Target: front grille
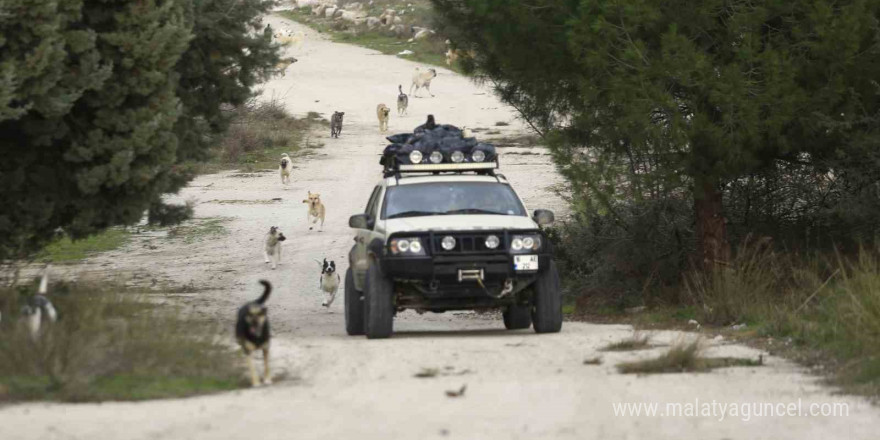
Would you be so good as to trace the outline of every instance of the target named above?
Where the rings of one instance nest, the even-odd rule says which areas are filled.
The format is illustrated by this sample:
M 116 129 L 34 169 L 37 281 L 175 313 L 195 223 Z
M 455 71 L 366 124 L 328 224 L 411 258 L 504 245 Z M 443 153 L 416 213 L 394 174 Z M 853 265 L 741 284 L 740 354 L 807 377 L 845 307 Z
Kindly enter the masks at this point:
M 491 254 L 506 253 L 508 244 L 507 235 L 503 232 L 486 232 L 464 233 L 440 233 L 436 232 L 432 234 L 432 247 L 433 255 L 456 255 L 479 254 Z M 456 246 L 451 250 L 444 250 L 441 244 L 443 237 L 452 236 L 456 241 Z M 488 249 L 485 244 L 486 238 L 492 235 L 498 236 L 500 243 L 496 249 Z

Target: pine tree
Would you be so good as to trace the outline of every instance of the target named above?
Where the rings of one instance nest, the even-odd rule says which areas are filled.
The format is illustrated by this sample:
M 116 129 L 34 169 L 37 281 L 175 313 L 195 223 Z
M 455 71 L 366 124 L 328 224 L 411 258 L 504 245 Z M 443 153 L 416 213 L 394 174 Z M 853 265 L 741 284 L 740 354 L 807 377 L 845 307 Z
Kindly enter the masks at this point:
M 674 2 L 654 0 L 540 0 L 519 3 L 499 0 L 433 0 L 442 29 L 458 46 L 476 50 L 477 56 L 464 66 L 494 84 L 502 97 L 548 138 L 556 161 L 577 195 L 621 196 L 636 200 L 654 191 L 688 191 L 693 199 L 700 259 L 707 269 L 728 256 L 721 191 L 726 182 L 771 166 L 777 160 L 819 164 L 846 161 L 879 167 L 877 148 L 880 130 L 876 123 L 880 114 L 880 58 L 879 3 L 875 1 L 771 0 L 686 0 Z
M 253 94 L 253 86 L 271 72 L 278 58 L 277 49 L 258 21 L 273 3 L 263 0 L 7 0 L 0 3 L 0 150 L 5 158 L 0 164 L 0 260 L 27 257 L 51 240 L 59 227 L 76 239 L 115 225 L 138 222 L 148 207 L 162 213 L 161 195 L 179 190 L 191 177 L 185 162 L 203 157 L 211 136 L 226 129 L 223 106 L 239 104 Z

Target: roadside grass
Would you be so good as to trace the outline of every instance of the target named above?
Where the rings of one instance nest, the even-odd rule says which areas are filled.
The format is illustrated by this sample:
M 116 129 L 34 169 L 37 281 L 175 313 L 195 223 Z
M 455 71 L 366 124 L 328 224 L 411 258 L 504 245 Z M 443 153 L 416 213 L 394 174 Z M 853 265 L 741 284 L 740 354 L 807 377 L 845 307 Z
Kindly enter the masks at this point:
M 228 233 L 225 224 L 229 222 L 232 218 L 222 217 L 215 218 L 205 218 L 189 220 L 177 226 L 170 228 L 168 232 L 168 238 L 182 240 L 187 244 L 203 241 L 209 238 L 220 236 Z
M 618 371 L 624 374 L 647 374 L 693 372 L 705 372 L 717 368 L 722 368 L 736 366 L 763 366 L 763 360 L 760 356 L 757 360 L 742 358 L 733 358 L 729 357 L 715 358 L 702 357 L 701 353 L 703 349 L 702 341 L 698 338 L 690 342 L 680 342 L 675 344 L 665 353 L 657 357 L 638 361 L 621 363 L 617 365 Z
M 839 254 L 803 256 L 777 252 L 764 242 L 745 243 L 739 250 L 729 269 L 710 275 L 693 274 L 689 277 L 687 285 L 703 323 L 727 326 L 738 323 L 748 323 L 749 332 L 742 332 L 741 336 L 771 337 L 790 341 L 790 346 L 782 351 L 806 364 L 820 366 L 831 375 L 832 382 L 853 393 L 880 396 L 880 246 L 863 247 L 855 257 L 847 258 Z
M 210 151 L 208 160 L 193 166 L 197 174 L 209 174 L 225 170 L 236 169 L 248 173 L 267 169 L 276 171 L 282 153 L 287 153 L 294 162 L 297 155 L 301 155 L 304 147 L 304 139 L 308 136 L 310 131 L 329 123 L 320 119 L 316 112 L 312 118 L 312 111 L 306 118 L 295 118 L 286 111 L 282 102 L 276 99 L 262 100 L 254 99 L 240 107 L 230 110 L 233 114 L 232 122 L 226 134 L 219 138 L 214 148 Z
M 444 37 L 437 35 L 427 38 L 408 42 L 411 36 L 398 37 L 387 31 L 388 25 L 371 30 L 364 24 L 356 25 L 315 16 L 311 14 L 311 7 L 302 7 L 279 12 L 281 16 L 308 26 L 317 31 L 330 35 L 331 40 L 335 42 L 355 45 L 379 51 L 387 55 L 396 55 L 404 50 L 411 50 L 413 54 L 399 57 L 412 61 L 441 67 L 463 73 L 457 62 L 447 66 L 445 54 L 447 49 Z M 416 10 L 402 16 L 404 26 L 407 30 L 412 25 L 426 27 L 430 27 L 430 5 L 425 2 L 411 2 Z M 370 15 L 378 17 L 384 9 L 395 2 L 376 2 L 366 7 Z
M 105 252 L 117 249 L 125 245 L 131 239 L 131 234 L 125 227 L 117 227 L 108 229 L 100 233 L 78 240 L 72 240 L 68 237 L 62 237 L 56 240 L 49 245 L 37 256 L 37 260 L 54 263 L 75 263 L 97 253 Z
M 600 351 L 631 351 L 651 348 L 650 341 L 650 336 L 637 331 L 630 337 L 623 340 L 611 343 L 600 349 Z
M 710 274 L 688 273 L 678 295 L 681 302 L 671 302 L 669 292 L 646 291 L 646 310 L 627 314 L 624 309 L 596 298 L 581 296 L 574 298 L 575 309 L 570 318 L 606 323 L 628 323 L 639 329 L 660 328 L 719 333 L 729 339 L 765 349 L 772 354 L 781 355 L 809 367 L 846 392 L 880 398 L 880 243 L 865 247 L 852 255 L 813 253 L 804 255 L 775 249 L 767 242 L 751 240 L 739 246 L 733 259 L 722 269 Z M 577 278 L 569 274 L 566 284 L 577 283 Z
M 41 333 L 35 341 L 17 320 L 18 311 L 24 300 L 36 290 L 36 281 L 30 285 L 0 289 L 0 309 L 4 313 L 0 325 L 0 401 L 49 400 L 78 402 L 83 401 L 129 400 L 178 397 L 235 389 L 244 386 L 241 361 L 235 350 L 222 341 L 228 333 L 206 322 L 192 318 L 178 309 L 147 300 L 145 293 L 116 283 L 100 282 L 53 283 L 49 294 L 58 312 L 58 321 L 52 325 L 45 322 Z

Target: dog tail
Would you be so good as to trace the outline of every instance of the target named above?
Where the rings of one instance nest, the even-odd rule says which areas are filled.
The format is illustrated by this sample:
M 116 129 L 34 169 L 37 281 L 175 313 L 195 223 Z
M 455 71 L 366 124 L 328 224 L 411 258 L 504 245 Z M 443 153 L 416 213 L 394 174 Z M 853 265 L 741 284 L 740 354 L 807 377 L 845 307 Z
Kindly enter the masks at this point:
M 260 280 L 259 283 L 263 285 L 264 289 L 264 291 L 260 298 L 256 300 L 256 303 L 261 304 L 261 305 L 265 303 L 268 298 L 269 297 L 272 290 L 272 286 L 268 281 L 264 280 Z
M 48 290 L 48 281 L 49 265 L 47 265 L 44 270 L 39 287 L 38 293 L 44 295 L 46 295 Z

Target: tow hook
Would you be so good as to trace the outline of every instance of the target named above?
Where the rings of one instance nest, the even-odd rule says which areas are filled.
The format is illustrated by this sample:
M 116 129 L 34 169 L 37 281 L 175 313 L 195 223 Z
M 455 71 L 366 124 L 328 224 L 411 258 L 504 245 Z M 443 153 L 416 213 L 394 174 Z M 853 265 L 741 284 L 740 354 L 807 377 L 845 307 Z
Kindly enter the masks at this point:
M 507 295 L 512 292 L 513 288 L 513 283 L 512 279 L 506 279 L 504 285 L 500 294 L 499 297 L 503 297 Z

